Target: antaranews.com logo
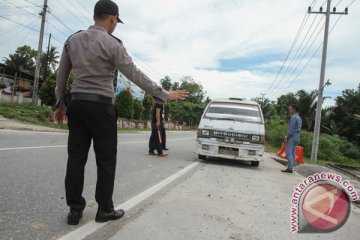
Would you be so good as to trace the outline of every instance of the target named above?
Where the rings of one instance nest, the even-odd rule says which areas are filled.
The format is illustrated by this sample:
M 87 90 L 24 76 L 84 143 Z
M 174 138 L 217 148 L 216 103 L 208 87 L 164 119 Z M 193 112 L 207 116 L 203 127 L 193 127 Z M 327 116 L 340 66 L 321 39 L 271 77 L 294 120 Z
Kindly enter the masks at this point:
M 306 233 L 323 233 L 335 231 L 344 225 L 350 214 L 351 206 L 351 202 L 359 200 L 359 196 L 355 188 L 350 183 L 348 180 L 343 180 L 341 176 L 335 173 L 325 172 L 320 173 L 316 173 L 306 178 L 294 188 L 294 191 L 291 200 L 291 209 L 290 230 L 291 232 Z

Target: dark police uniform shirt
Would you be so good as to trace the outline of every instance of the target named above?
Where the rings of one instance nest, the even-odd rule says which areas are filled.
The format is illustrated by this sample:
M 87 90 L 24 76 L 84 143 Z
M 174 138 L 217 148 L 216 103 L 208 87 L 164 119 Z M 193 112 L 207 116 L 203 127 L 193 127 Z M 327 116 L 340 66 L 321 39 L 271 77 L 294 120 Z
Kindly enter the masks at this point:
M 161 103 L 156 103 L 154 108 L 152 112 L 152 124 L 155 124 L 157 122 L 156 115 L 156 109 L 160 109 L 160 123 L 163 123 L 163 104 Z
M 105 28 L 99 26 L 93 25 L 89 29 L 75 34 L 68 39 L 65 43 L 58 71 L 55 93 L 57 100 L 57 106 L 64 107 L 63 102 L 63 98 L 69 75 L 71 71 L 75 77 L 71 91 L 73 93 L 90 93 L 112 98 L 115 98 L 113 82 L 114 76 L 114 70 L 117 69 L 129 79 L 146 92 L 153 96 L 157 102 L 163 102 L 168 99 L 169 93 L 160 87 L 140 70 L 136 67 L 121 41 L 117 39 L 108 33 Z

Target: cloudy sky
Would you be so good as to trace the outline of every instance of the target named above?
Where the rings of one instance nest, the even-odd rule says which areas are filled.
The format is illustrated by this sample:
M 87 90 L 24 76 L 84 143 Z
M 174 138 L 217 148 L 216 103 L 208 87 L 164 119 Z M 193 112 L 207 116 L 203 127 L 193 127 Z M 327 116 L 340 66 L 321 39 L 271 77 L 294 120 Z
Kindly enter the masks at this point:
M 168 0 L 116 0 L 124 25 L 119 25 L 114 35 L 122 39 L 128 51 L 133 57 L 139 68 L 156 81 L 166 75 L 170 76 L 173 80 L 179 80 L 184 76 L 191 76 L 202 84 L 211 98 L 226 97 L 239 97 L 252 98 L 264 93 L 272 99 L 291 91 L 295 92 L 301 89 L 312 90 L 318 88 L 322 48 L 315 54 L 323 40 L 324 15 L 311 14 L 306 17 L 307 8 L 312 4 L 315 11 L 326 2 L 322 0 Z M 358 45 L 360 40 L 360 22 L 358 17 L 360 13 L 360 1 L 344 0 L 332 0 L 332 6 L 337 5 L 337 12 L 343 11 L 350 3 L 349 15 L 340 17 L 329 38 L 328 59 L 326 77 L 333 84 L 325 89 L 325 95 L 333 98 L 326 101 L 326 105 L 334 105 L 334 97 L 341 95 L 342 90 L 348 88 L 356 88 L 360 82 L 360 49 Z M 38 34 L 35 30 L 39 29 L 40 21 L 37 15 L 43 0 L 0 0 L 0 58 L 5 57 L 20 45 L 27 44 L 37 49 Z M 88 27 L 92 23 L 91 14 L 96 0 L 66 0 L 60 1 L 48 0 L 49 10 L 45 33 L 54 35 L 53 44 L 61 51 L 63 43 L 71 33 Z M 278 73 L 299 30 L 301 23 L 305 23 L 302 31 L 280 74 Z M 330 24 L 331 29 L 340 16 L 332 14 Z M 47 45 L 46 38 L 43 46 Z

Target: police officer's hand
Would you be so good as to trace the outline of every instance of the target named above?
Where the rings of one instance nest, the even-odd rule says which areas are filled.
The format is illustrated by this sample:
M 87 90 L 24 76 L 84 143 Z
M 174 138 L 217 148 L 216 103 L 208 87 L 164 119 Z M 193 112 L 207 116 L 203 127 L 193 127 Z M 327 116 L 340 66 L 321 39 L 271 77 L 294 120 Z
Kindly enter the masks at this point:
M 169 94 L 169 100 L 183 100 L 187 98 L 188 96 L 188 92 L 185 90 L 177 90 L 175 91 L 170 91 Z
M 55 110 L 54 117 L 57 123 L 59 124 L 63 124 L 64 120 L 66 119 L 66 115 L 64 110 L 63 109 L 59 107 L 60 108 L 56 108 Z

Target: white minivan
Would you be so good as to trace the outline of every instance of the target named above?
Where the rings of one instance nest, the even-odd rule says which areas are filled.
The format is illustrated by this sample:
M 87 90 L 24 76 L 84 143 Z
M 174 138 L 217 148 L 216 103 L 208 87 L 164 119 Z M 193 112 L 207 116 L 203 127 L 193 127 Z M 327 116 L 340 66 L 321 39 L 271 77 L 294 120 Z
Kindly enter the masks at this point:
M 263 160 L 265 136 L 265 131 L 264 120 L 261 108 L 257 102 L 253 101 L 247 101 L 243 99 L 233 98 L 228 99 L 217 99 L 210 102 L 203 113 L 199 126 L 197 138 L 196 151 L 200 159 L 206 159 L 206 157 L 213 157 L 231 159 L 245 161 L 250 161 L 252 166 L 259 167 L 259 162 Z

